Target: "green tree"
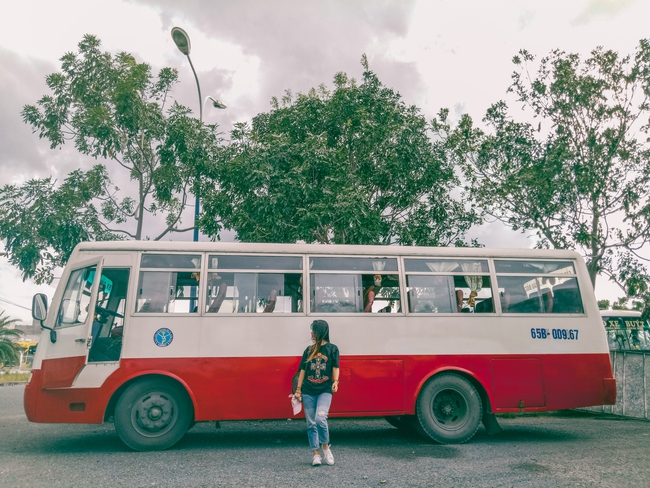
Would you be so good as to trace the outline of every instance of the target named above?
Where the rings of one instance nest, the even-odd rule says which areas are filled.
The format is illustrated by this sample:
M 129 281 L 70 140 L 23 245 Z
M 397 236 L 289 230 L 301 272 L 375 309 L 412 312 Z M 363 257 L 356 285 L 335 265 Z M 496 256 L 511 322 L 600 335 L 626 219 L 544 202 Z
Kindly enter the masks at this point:
M 59 186 L 50 178 L 32 180 L 22 185 L 8 185 L 0 190 L 0 238 L 6 241 L 5 248 L 10 261 L 22 271 L 24 278 L 34 277 L 37 283 L 51 281 L 53 268 L 64 264 L 77 242 L 88 240 L 162 238 L 170 233 L 190 230 L 194 227 L 181 228 L 181 218 L 189 192 L 195 193 L 199 190 L 197 169 L 212 157 L 217 141 L 216 126 L 204 124 L 190 116 L 190 110 L 175 103 L 166 108 L 171 89 L 178 79 L 175 69 L 164 68 L 154 77 L 148 64 L 138 62 L 128 53 L 111 54 L 100 50 L 100 40 L 87 34 L 78 45 L 79 53 L 67 53 L 61 59 L 61 71 L 47 76 L 46 81 L 51 93 L 42 97 L 35 105 L 26 105 L 22 112 L 23 118 L 41 138 L 49 139 L 52 150 L 71 141 L 80 153 L 101 160 L 90 171 L 73 171 Z M 111 182 L 122 171 L 130 186 L 122 191 Z M 155 226 L 150 216 L 164 217 L 164 225 Z
M 642 269 L 636 253 L 648 242 L 650 225 L 650 175 L 647 122 L 650 111 L 650 44 L 643 39 L 633 56 L 620 56 L 615 52 L 597 48 L 583 62 L 578 55 L 555 50 L 538 63 L 536 76 L 531 75 L 536 58 L 524 50 L 513 59 L 516 69 L 509 91 L 515 94 L 532 122 L 514 120 L 503 100 L 490 107 L 484 119 L 487 130 L 477 128 L 467 115 L 452 130 L 443 113 L 434 124 L 438 133 L 446 138 L 449 152 L 464 169 L 468 185 L 468 197 L 487 213 L 515 229 L 537 231 L 540 247 L 576 249 L 585 256 L 592 284 L 600 272 L 625 287 L 624 272 L 632 257 Z
M 5 316 L 5 311 L 0 311 L 0 367 L 5 363 L 11 364 L 15 363 L 20 348 L 15 344 L 14 340 L 19 338 L 22 334 L 22 331 L 8 328 L 11 325 L 15 323 L 17 319 L 11 319 Z
M 223 228 L 235 230 L 239 240 L 258 242 L 309 242 L 349 244 L 463 245 L 464 234 L 475 220 L 472 212 L 449 196 L 459 183 L 441 145 L 431 141 L 427 122 L 416 107 L 405 105 L 398 93 L 384 86 L 369 68 L 365 56 L 361 60 L 365 70 L 360 84 L 341 72 L 334 77 L 334 89 L 331 93 L 322 85 L 294 98 L 289 91 L 281 101 L 273 98 L 271 111 L 257 115 L 250 124 L 237 124 L 231 135 L 231 143 L 218 151 L 215 164 L 202 170 L 207 177 L 201 192 L 204 209 L 201 225 L 205 234 L 216 235 Z

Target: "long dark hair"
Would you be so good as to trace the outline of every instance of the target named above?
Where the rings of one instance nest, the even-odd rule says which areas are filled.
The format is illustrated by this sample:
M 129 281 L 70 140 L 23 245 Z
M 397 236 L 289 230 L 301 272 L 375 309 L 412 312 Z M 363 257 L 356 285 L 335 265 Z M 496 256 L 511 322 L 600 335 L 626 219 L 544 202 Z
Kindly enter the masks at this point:
M 329 342 L 329 326 L 327 322 L 323 320 L 314 320 L 311 325 L 311 329 L 314 335 L 314 344 L 310 348 L 310 352 L 309 356 L 307 360 L 310 361 L 318 355 L 323 341 Z

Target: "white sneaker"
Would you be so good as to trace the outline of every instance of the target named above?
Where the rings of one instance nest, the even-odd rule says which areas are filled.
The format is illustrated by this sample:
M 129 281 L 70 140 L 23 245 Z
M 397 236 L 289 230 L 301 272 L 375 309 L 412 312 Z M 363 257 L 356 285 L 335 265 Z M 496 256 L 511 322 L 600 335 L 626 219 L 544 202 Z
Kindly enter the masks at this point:
M 315 454 L 313 458 L 312 465 L 313 466 L 320 466 L 322 463 L 321 457 L 319 454 Z
M 324 460 L 327 465 L 334 465 L 334 458 L 330 447 L 329 449 L 325 450 L 323 450 L 323 454 Z

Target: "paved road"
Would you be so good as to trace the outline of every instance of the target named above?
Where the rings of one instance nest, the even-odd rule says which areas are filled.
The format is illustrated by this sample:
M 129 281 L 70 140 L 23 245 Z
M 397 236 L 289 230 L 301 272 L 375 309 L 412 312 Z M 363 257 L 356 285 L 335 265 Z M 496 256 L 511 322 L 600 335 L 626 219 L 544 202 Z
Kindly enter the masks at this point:
M 475 487 L 650 486 L 650 422 L 616 419 L 588 414 L 560 413 L 547 415 L 500 418 L 504 433 L 490 438 L 482 428 L 470 443 L 454 446 L 441 446 L 401 433 L 381 419 L 331 419 L 331 427 L 336 466 L 313 468 L 302 421 L 230 422 L 217 431 L 212 424 L 197 424 L 178 445 L 169 451 L 150 453 L 130 452 L 117 438 L 112 425 L 49 425 L 28 423 L 22 410 L 23 386 L 0 386 L 0 487 L 45 487 L 90 486 L 94 487 L 251 486 L 262 487 L 309 486 L 402 487 L 416 486 Z

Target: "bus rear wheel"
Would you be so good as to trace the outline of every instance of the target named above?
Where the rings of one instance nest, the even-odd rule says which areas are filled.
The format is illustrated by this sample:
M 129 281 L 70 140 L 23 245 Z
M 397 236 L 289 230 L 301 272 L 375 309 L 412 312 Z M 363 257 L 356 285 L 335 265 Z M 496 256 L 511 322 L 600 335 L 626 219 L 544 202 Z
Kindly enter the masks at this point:
M 436 442 L 443 444 L 454 444 L 463 443 L 472 438 L 478 429 L 482 418 L 482 404 L 480 396 L 474 386 L 465 378 L 456 374 L 446 373 L 435 376 L 424 386 L 418 398 L 416 406 L 417 419 L 422 432 Z
M 150 451 L 167 449 L 177 443 L 184 435 L 188 429 L 193 419 L 193 412 L 191 402 L 186 391 L 179 384 L 161 378 L 138 381 L 126 389 L 117 402 L 115 412 L 115 428 L 121 440 L 130 448 L 137 451 Z

